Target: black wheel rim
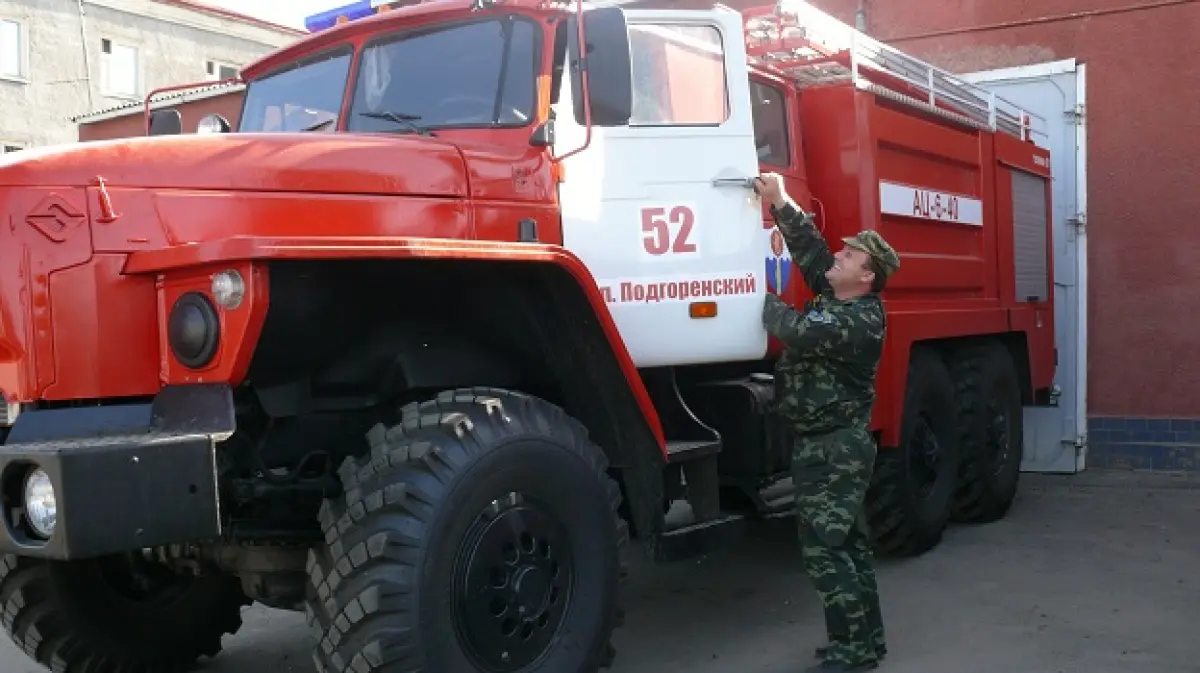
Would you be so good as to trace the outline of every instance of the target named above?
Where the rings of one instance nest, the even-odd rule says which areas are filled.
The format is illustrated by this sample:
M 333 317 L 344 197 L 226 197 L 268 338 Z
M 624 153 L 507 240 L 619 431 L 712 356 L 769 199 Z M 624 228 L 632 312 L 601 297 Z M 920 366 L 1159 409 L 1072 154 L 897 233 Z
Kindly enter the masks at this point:
M 1011 435 L 1009 427 L 1010 417 L 1006 408 L 998 400 L 994 399 L 988 403 L 986 410 L 988 422 L 986 439 L 987 445 L 987 467 L 991 475 L 995 476 L 1004 471 L 1011 457 Z
M 473 522 L 465 537 L 457 558 L 453 586 L 453 601 L 456 632 L 468 656 L 482 669 L 498 673 L 520 670 L 539 660 L 549 649 L 569 609 L 574 584 L 574 567 L 566 528 L 544 503 L 511 492 L 505 497 L 492 502 Z
M 918 497 L 922 499 L 928 498 L 936 486 L 940 475 L 942 464 L 940 444 L 929 418 L 925 413 L 921 413 L 917 419 L 909 443 L 907 454 L 910 470 L 909 470 L 911 482 Z

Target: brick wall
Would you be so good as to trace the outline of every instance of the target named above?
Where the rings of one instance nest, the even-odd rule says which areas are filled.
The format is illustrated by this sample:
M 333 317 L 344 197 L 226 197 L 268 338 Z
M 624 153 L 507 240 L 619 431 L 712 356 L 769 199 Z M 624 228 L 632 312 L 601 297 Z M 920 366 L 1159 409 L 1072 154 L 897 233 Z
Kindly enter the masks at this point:
M 1093 417 L 1089 418 L 1089 467 L 1100 467 L 1130 469 L 1195 471 L 1200 469 L 1200 419 L 1125 418 L 1121 417 Z

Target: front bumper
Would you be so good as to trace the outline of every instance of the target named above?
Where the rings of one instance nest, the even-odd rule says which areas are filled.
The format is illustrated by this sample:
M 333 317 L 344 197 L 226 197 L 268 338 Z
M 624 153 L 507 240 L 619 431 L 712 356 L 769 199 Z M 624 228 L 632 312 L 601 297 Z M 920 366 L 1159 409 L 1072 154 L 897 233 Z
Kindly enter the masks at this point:
M 223 533 L 216 465 L 216 443 L 230 437 L 236 426 L 231 389 L 225 383 L 166 387 L 150 403 L 23 412 L 11 430 L 7 443 L 0 447 L 0 504 L 3 508 L 4 524 L 0 533 L 0 552 L 64 561 L 216 537 Z M 57 525 L 49 539 L 39 539 L 24 518 L 23 480 L 34 467 L 44 470 L 52 481 L 57 503 Z

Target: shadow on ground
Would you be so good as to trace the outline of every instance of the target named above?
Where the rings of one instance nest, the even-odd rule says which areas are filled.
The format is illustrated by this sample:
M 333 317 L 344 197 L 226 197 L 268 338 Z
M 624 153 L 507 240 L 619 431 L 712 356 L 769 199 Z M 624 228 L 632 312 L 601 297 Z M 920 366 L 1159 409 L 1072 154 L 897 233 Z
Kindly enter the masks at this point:
M 918 559 L 880 563 L 879 574 L 891 655 L 880 673 L 1155 673 L 1200 671 L 1200 644 L 1195 625 L 1200 622 L 1200 478 L 1099 471 L 1076 476 L 1024 475 L 1019 500 L 1007 520 L 987 526 L 950 528 L 941 547 Z M 824 641 L 819 605 L 803 574 L 790 520 L 754 524 L 749 540 L 739 549 L 694 562 L 658 568 L 634 559 L 627 624 L 617 637 L 618 663 L 611 673 L 790 673 L 810 664 L 812 648 Z M 225 655 L 199 669 L 204 673 L 313 673 L 303 616 L 251 608 L 244 632 L 228 642 Z M 0 672 L 41 673 L 6 641 L 0 644 Z

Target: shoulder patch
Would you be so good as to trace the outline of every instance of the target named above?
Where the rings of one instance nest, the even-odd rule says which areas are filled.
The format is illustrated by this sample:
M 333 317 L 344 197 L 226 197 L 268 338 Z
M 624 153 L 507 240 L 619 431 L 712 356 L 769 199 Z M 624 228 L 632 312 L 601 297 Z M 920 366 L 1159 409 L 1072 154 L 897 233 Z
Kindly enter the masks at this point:
M 825 311 L 819 311 L 814 309 L 807 312 L 805 316 L 806 322 L 821 324 L 832 324 L 834 321 L 834 317 Z

